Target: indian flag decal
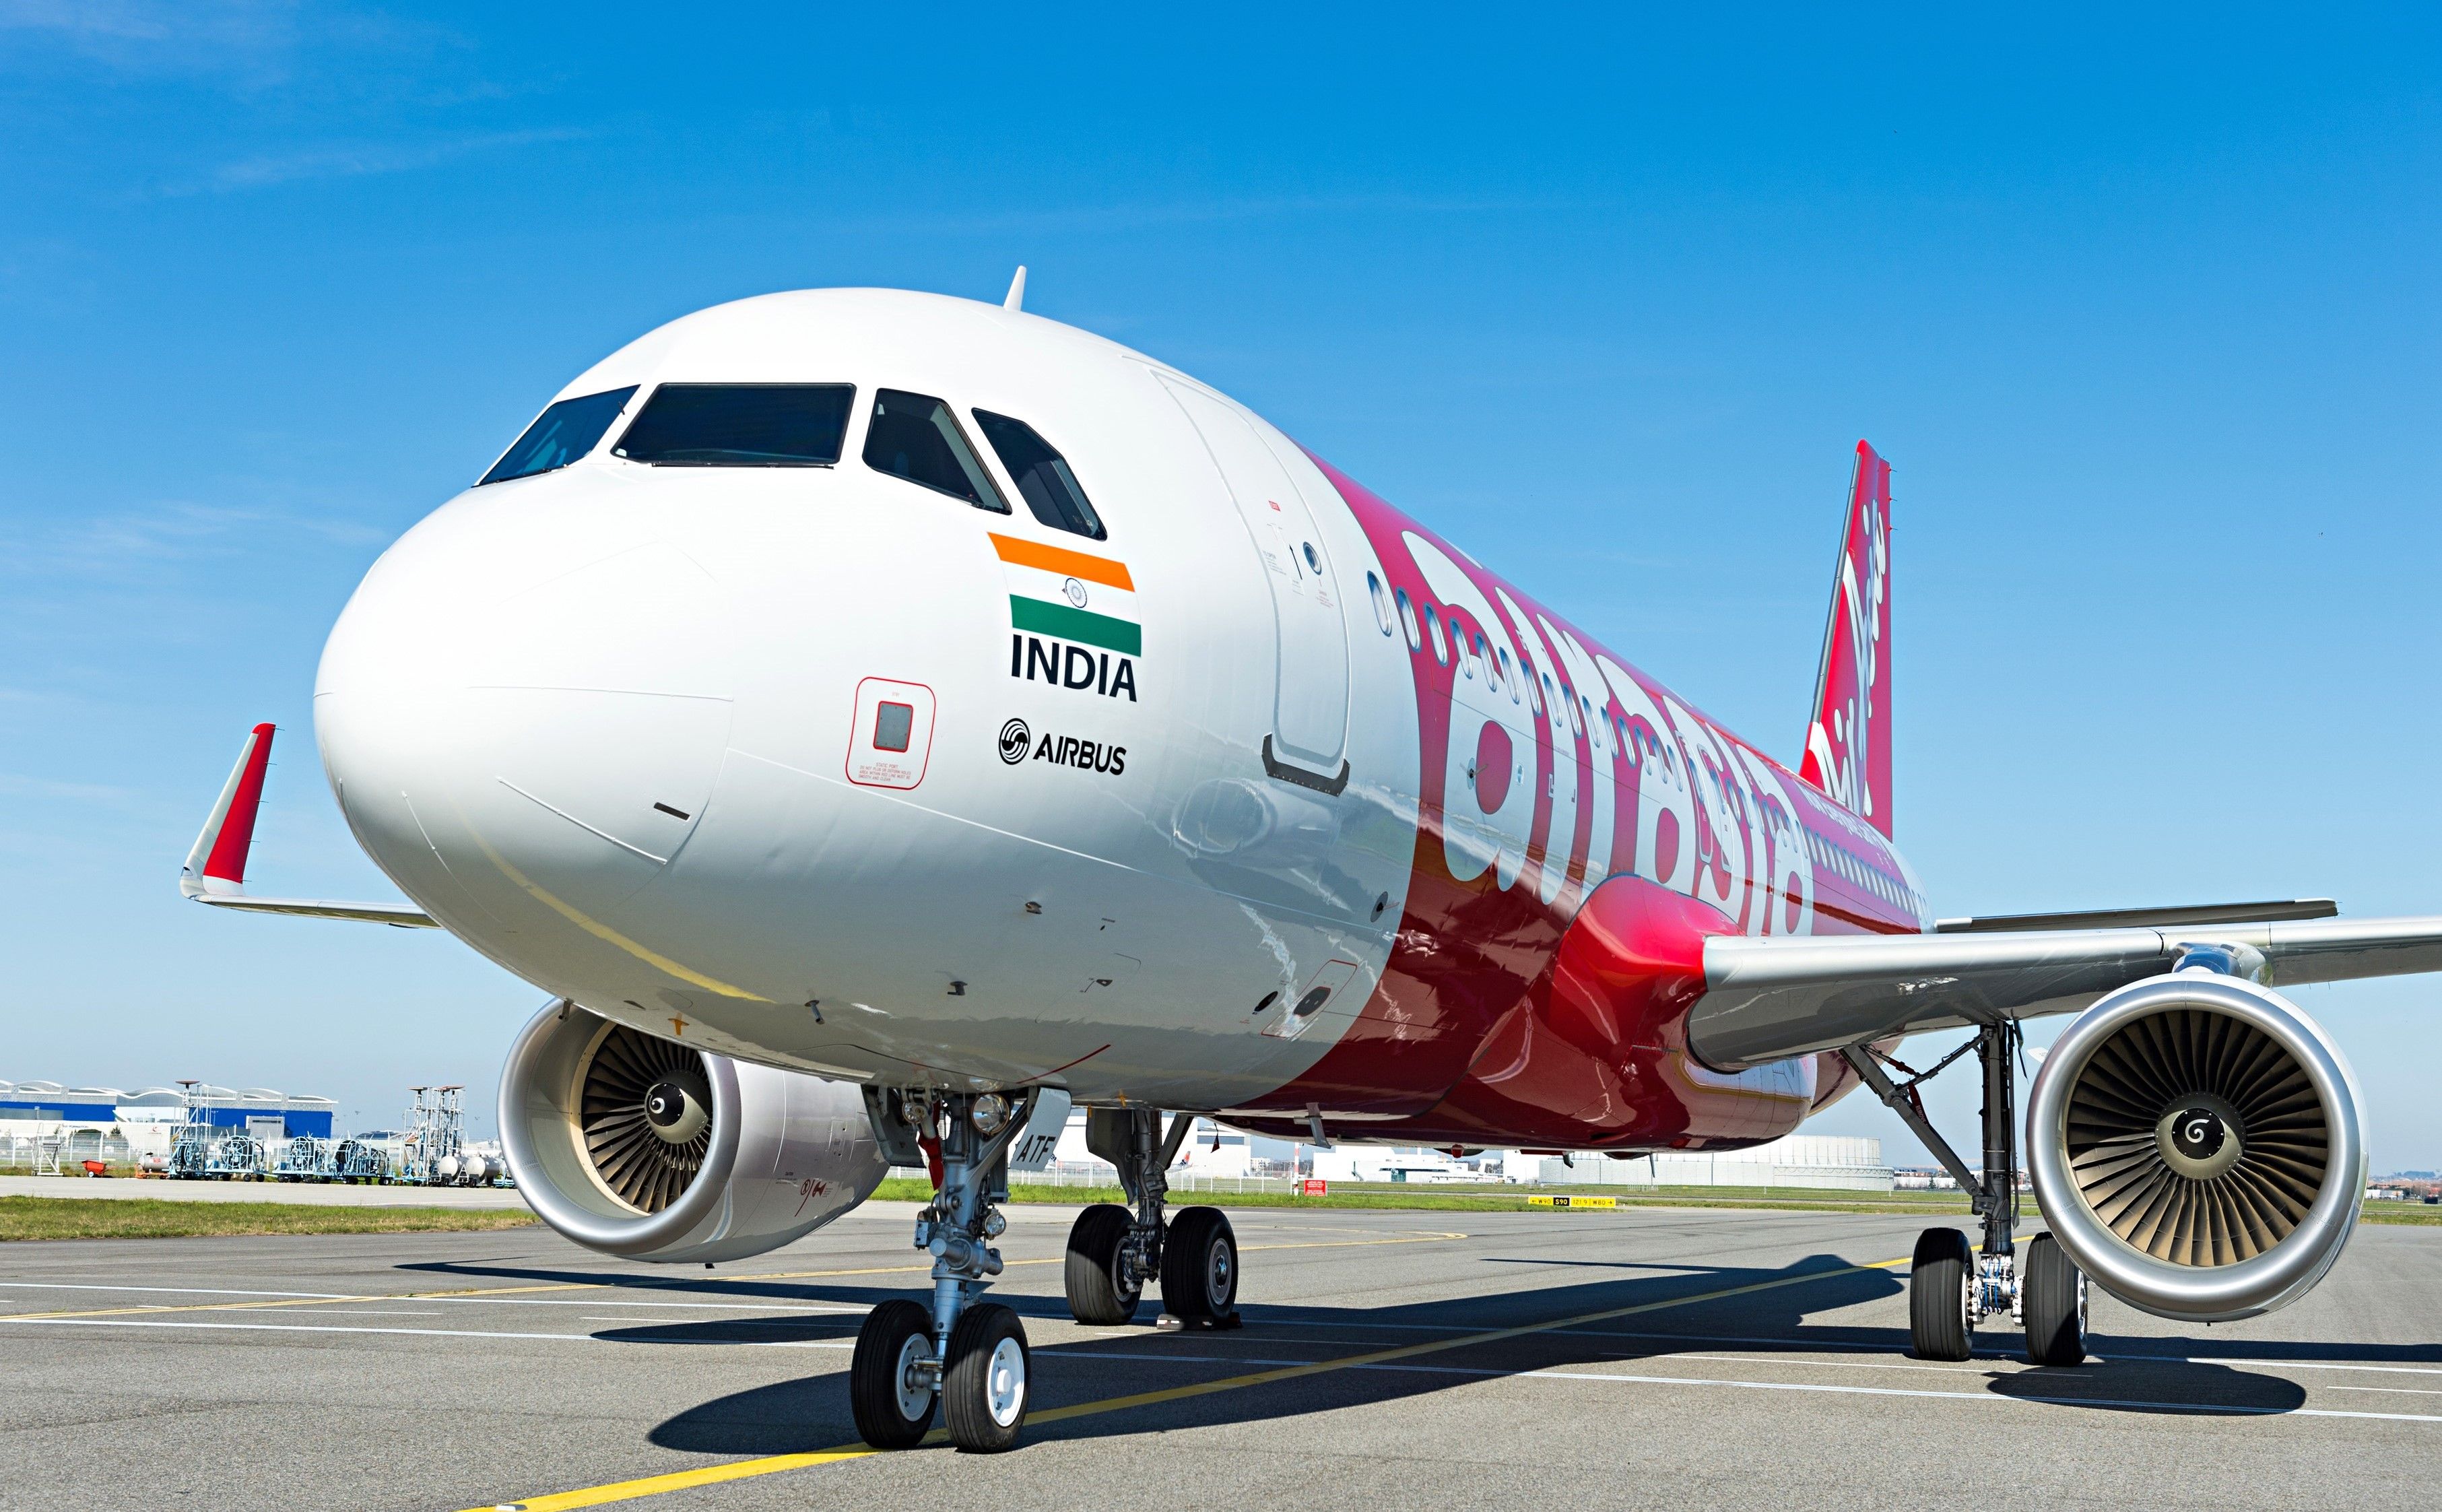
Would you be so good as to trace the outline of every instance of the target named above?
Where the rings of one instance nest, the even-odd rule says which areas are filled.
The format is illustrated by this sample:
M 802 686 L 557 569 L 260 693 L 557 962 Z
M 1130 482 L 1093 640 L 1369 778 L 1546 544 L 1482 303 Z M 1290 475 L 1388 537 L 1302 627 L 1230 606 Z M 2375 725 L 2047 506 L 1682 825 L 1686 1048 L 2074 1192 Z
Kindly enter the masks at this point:
M 990 537 L 1002 563 L 1009 592 L 1013 630 L 1100 647 L 1127 657 L 1141 656 L 1141 639 L 1132 578 L 1124 563 L 1030 540 L 993 533 Z

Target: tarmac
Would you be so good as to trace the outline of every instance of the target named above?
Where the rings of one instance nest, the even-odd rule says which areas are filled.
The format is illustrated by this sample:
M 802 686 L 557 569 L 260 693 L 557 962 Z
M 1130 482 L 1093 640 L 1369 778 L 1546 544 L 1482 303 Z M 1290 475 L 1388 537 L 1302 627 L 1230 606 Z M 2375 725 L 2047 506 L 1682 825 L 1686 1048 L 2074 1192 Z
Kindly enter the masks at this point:
M 1067 1320 L 1059 1288 L 1068 1208 L 1011 1207 L 999 1297 L 1026 1315 L 1036 1397 L 1024 1443 L 1009 1455 L 865 1451 L 851 1429 L 844 1375 L 863 1312 L 923 1284 L 906 1204 L 872 1204 L 785 1250 L 715 1270 L 657 1268 L 589 1255 L 546 1230 L 0 1244 L 0 1507 L 108 1509 L 182 1505 L 462 1509 L 1030 1506 L 1367 1508 L 2107 1506 L 2111 1507 L 2434 1506 L 2442 1442 L 2442 1229 L 2366 1227 L 2319 1291 L 2276 1316 L 2207 1329 L 2168 1323 L 2097 1297 L 2092 1360 L 2073 1371 L 2028 1367 L 2012 1332 L 1990 1330 L 1964 1365 L 1907 1357 L 1904 1281 L 1918 1221 L 1899 1216 L 1666 1210 L 1478 1213 L 1238 1210 L 1246 1327 L 1234 1333 L 1161 1334 L 1149 1325 L 1087 1330 Z

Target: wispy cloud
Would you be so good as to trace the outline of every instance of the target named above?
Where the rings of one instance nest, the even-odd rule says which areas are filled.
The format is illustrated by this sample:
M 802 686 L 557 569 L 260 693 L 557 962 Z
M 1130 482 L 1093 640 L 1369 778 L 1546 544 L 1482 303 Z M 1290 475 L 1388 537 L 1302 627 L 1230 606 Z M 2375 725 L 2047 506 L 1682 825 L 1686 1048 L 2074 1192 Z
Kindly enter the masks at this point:
M 287 34 L 299 7 L 291 0 L 0 0 L 0 27 L 52 32 L 78 39 L 152 43 L 221 38 L 258 41 L 275 33 Z
M 591 134 L 574 128 L 551 128 L 465 135 L 416 142 L 361 142 L 319 145 L 289 152 L 259 155 L 226 163 L 199 177 L 162 186 L 154 192 L 164 197 L 247 191 L 304 180 L 351 177 L 415 171 L 473 155 L 538 144 L 579 139 Z
M 0 772 L 0 795 L 29 797 L 119 808 L 137 801 L 144 796 L 134 790 L 117 786 L 64 781 Z
M 312 61 L 331 52 L 371 52 L 406 60 L 464 48 L 464 40 L 438 26 L 399 20 L 376 10 L 289 0 L 0 0 L 0 33 L 17 33 L 23 44 L 0 50 L 0 70 L 19 73 L 62 54 L 119 73 L 142 77 L 200 77 L 248 89 L 279 84 L 310 75 Z
M 1019 232 L 1120 231 L 1165 226 L 1244 221 L 1297 216 L 1365 215 L 1460 216 L 1527 213 L 1581 208 L 1581 202 L 1554 198 L 1427 195 L 1389 192 L 1366 194 L 1264 197 L 1224 197 L 957 213 L 912 212 L 839 218 L 831 223 L 842 228 L 869 232 L 982 235 Z
M 237 73 L 251 76 L 281 73 L 301 39 L 301 8 L 294 0 L 0 0 L 0 29 L 47 39 L 86 61 L 122 71 L 154 74 Z
M 44 582 L 66 578 L 120 582 L 155 578 L 185 564 L 255 549 L 247 537 L 266 533 L 304 535 L 337 545 L 358 547 L 382 544 L 392 534 L 351 519 L 320 517 L 264 507 L 213 505 L 175 501 L 146 509 L 62 521 L 22 532 L 0 557 L 0 578 L 15 576 Z

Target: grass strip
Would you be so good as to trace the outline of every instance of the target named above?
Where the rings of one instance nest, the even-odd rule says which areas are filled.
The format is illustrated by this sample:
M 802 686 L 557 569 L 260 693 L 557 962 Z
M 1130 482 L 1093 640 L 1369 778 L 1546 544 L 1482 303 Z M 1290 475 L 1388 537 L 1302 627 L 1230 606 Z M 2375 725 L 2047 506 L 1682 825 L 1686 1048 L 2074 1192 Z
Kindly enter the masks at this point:
M 0 1196 L 0 1242 L 102 1238 L 176 1238 L 278 1234 L 324 1234 L 486 1230 L 525 1227 L 538 1222 L 525 1209 L 478 1209 L 308 1205 L 300 1203 Z
M 2362 1211 L 2361 1221 L 2366 1223 L 2409 1226 L 2442 1226 L 2442 1207 L 2427 1206 L 2423 1204 L 2368 1203 Z
M 234 1202 L 0 1196 L 0 1241 L 497 1230 L 533 1226 L 538 1220 L 524 1209 L 325 1206 L 281 1202 Z M 1394 1185 L 1379 1189 L 1336 1189 L 1321 1197 L 1281 1193 L 1173 1193 L 1173 1206 L 1434 1211 L 1536 1211 L 1523 1191 L 1399 1189 Z M 1722 1189 L 1585 1189 L 1569 1194 L 1614 1196 L 1620 1207 L 1885 1213 L 1964 1217 L 1970 1209 L 1956 1193 L 1865 1193 L 1855 1199 L 1724 1194 Z M 1126 1201 L 1119 1188 L 1033 1186 L 1012 1185 L 1011 1201 L 1017 1204 L 1077 1205 Z M 2442 1208 L 2404 1204 L 2368 1205 L 2364 1223 L 2409 1226 L 2442 1226 Z M 891 1177 L 872 1194 L 877 1201 L 925 1201 L 933 1194 L 926 1182 Z M 2038 1221 L 2031 1197 L 2024 1216 Z

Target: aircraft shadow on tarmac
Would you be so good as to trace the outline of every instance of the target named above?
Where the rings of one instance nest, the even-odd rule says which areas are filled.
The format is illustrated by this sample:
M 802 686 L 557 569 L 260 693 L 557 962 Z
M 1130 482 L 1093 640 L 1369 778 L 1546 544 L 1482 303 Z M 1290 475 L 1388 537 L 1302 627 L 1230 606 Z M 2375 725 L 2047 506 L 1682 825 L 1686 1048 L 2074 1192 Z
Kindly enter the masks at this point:
M 1905 1271 L 1860 1270 L 1842 1256 L 1819 1252 L 1780 1269 L 1627 1264 L 1618 1268 L 1662 1272 L 1390 1307 L 1246 1304 L 1244 1330 L 1225 1335 L 1159 1333 L 1148 1326 L 1157 1307 L 1149 1296 L 1139 1323 L 1034 1351 L 1042 1408 L 1264 1371 L 1292 1361 L 1318 1361 L 1741 1287 L 1769 1288 L 1410 1357 L 1375 1369 L 1339 1370 L 1031 1428 L 1030 1440 L 1094 1437 L 1142 1430 L 1148 1412 L 1172 1428 L 1302 1416 L 1320 1410 L 1414 1398 L 1510 1374 L 1570 1369 L 1639 1370 L 1704 1379 L 1751 1372 L 1774 1354 L 1906 1357 L 1905 1328 L 1812 1322 L 1815 1316 L 1902 1293 Z M 2096 1359 L 2076 1370 L 2026 1368 L 2014 1331 L 1980 1331 L 1976 1368 L 1872 1383 L 1952 1394 L 1977 1391 L 2101 1412 L 2191 1416 L 2276 1414 L 2303 1406 L 2306 1392 L 2295 1382 L 2208 1357 L 2306 1363 L 2442 1363 L 2442 1345 L 2348 1345 L 2133 1336 L 2092 1339 Z M 714 1397 L 667 1417 L 648 1436 L 658 1446 L 690 1452 L 756 1455 L 806 1451 L 851 1441 L 842 1351 L 817 1374 Z M 791 1303 L 873 1304 L 909 1289 L 769 1280 L 647 1277 L 457 1263 L 407 1268 Z M 604 1341 L 722 1346 L 852 1339 L 855 1315 L 784 1314 L 600 1329 Z M 1066 1320 L 1058 1298 L 995 1293 L 1029 1318 Z M 1708 1363 L 1685 1352 L 1744 1357 Z

